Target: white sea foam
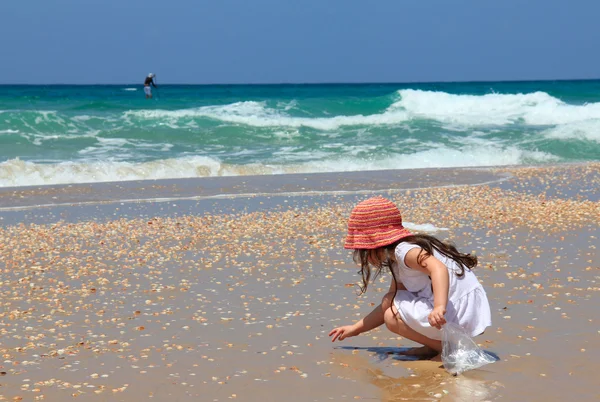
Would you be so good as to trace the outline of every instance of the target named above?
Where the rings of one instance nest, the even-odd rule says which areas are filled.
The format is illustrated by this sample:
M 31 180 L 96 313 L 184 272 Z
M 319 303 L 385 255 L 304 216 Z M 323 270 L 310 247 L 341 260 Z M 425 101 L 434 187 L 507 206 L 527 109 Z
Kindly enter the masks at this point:
M 85 122 L 94 119 L 92 118 L 96 118 L 95 116 L 83 115 L 77 115 L 79 116 L 74 116 L 73 115 L 72 120 L 81 122 Z
M 98 159 L 104 159 L 108 158 L 113 161 L 121 160 L 126 161 L 133 159 L 138 156 L 138 150 L 144 151 L 149 150 L 153 151 L 168 152 L 174 145 L 169 143 L 150 142 L 136 139 L 110 138 L 96 137 L 97 143 L 87 147 L 78 151 L 78 154 L 87 158 Z
M 431 119 L 447 123 L 453 123 L 470 126 L 487 125 L 503 125 L 521 121 L 530 125 L 555 125 L 578 122 L 594 119 L 600 119 L 600 103 L 578 105 L 568 104 L 544 92 L 521 94 L 456 95 L 443 92 L 424 91 L 407 89 L 398 91 L 400 99 L 391 106 L 388 111 L 399 109 L 407 112 L 411 117 Z
M 150 162 L 136 163 L 117 161 L 93 162 L 89 163 L 81 162 L 65 162 L 53 164 L 46 164 L 36 163 L 14 159 L 0 163 L 0 187 L 52 184 L 142 180 L 168 178 L 201 177 L 216 176 L 220 174 L 221 163 L 210 158 L 198 157 L 189 158 L 171 159 Z
M 290 106 L 281 104 L 278 109 L 268 108 L 264 102 L 247 101 L 224 105 L 178 110 L 142 110 L 125 112 L 125 120 L 132 118 L 151 120 L 159 120 L 166 124 L 176 127 L 180 126 L 182 120 L 205 118 L 219 121 L 256 127 L 285 127 L 294 128 L 307 127 L 319 130 L 330 131 L 346 126 L 358 126 L 399 125 L 410 120 L 421 119 L 437 121 L 445 124 L 447 129 L 455 131 L 466 131 L 478 126 L 501 126 L 515 123 L 536 126 L 547 126 L 581 122 L 600 119 L 600 103 L 578 105 L 568 104 L 544 92 L 521 94 L 460 95 L 438 92 L 406 89 L 397 92 L 398 100 L 380 113 L 369 115 L 342 115 L 331 117 L 294 117 L 289 114 Z
M 222 106 L 208 106 L 197 108 L 172 111 L 164 110 L 149 110 L 129 111 L 124 114 L 125 119 L 133 118 L 152 119 L 160 120 L 168 124 L 178 124 L 179 120 L 198 118 L 206 118 L 230 123 L 246 125 L 256 127 L 289 127 L 294 128 L 307 127 L 325 131 L 338 129 L 343 126 L 378 125 L 390 125 L 402 123 L 408 119 L 407 114 L 401 110 L 383 114 L 326 117 L 314 118 L 289 116 L 284 110 L 269 109 L 263 102 L 245 101 Z
M 121 90 L 126 91 L 136 91 L 139 89 L 137 88 L 124 88 Z
M 525 151 L 515 147 L 502 148 L 490 145 L 485 147 L 469 146 L 459 150 L 452 149 L 445 147 L 438 147 L 410 154 L 397 155 L 384 158 L 375 158 L 367 160 L 358 160 L 353 157 L 347 157 L 335 159 L 323 159 L 309 163 L 311 171 L 318 172 L 343 171 L 354 171 L 388 169 L 402 169 L 427 168 L 492 166 L 503 165 L 512 165 L 532 163 L 556 162 L 558 158 L 550 154 L 538 151 Z
M 296 129 L 288 129 L 286 130 L 278 130 L 273 133 L 275 137 L 287 140 L 300 137 L 301 136 L 300 132 Z
M 112 159 L 102 158 L 109 149 L 99 150 L 90 149 L 82 155 L 93 160 L 87 162 L 37 163 L 13 159 L 0 163 L 0 187 L 51 184 L 138 180 L 175 178 L 300 173 L 357 171 L 391 169 L 406 169 L 432 167 L 461 167 L 505 165 L 556 161 L 557 157 L 541 152 L 526 151 L 513 147 L 503 148 L 489 145 L 479 146 L 467 146 L 458 151 L 443 146 L 419 152 L 365 160 L 349 155 L 334 158 L 323 151 L 317 156 L 310 152 L 299 153 L 292 150 L 275 155 L 274 161 L 242 165 L 225 164 L 214 158 L 199 156 L 190 156 L 146 162 L 128 162 L 127 159 L 133 157 L 124 149 L 122 158 L 114 154 Z M 113 138 L 111 146 L 119 147 L 126 140 Z
M 543 134 L 546 138 L 564 140 L 585 140 L 600 143 L 600 119 L 594 120 L 572 123 L 560 125 L 547 130 Z
M 56 122 L 63 125 L 64 121 L 61 117 L 59 117 L 56 111 L 35 111 L 36 116 L 34 120 L 36 125 L 40 125 L 43 123 Z
M 42 146 L 44 141 L 51 141 L 62 140 L 66 141 L 74 139 L 89 138 L 93 138 L 97 136 L 100 132 L 99 130 L 90 130 L 92 131 L 78 133 L 74 134 L 69 133 L 57 134 L 37 133 L 31 134 L 22 133 L 21 136 L 29 141 L 35 145 Z

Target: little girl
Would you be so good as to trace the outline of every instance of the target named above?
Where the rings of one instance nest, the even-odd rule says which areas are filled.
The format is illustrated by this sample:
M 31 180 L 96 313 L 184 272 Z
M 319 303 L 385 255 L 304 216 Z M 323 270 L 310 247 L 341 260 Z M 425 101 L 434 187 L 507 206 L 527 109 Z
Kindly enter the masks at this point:
M 381 304 L 365 317 L 354 324 L 335 328 L 329 334 L 333 341 L 345 339 L 371 330 L 384 324 L 390 331 L 425 346 L 411 353 L 433 356 L 441 352 L 441 328 L 448 321 L 460 326 L 471 336 L 480 335 L 491 323 L 490 307 L 485 291 L 471 270 L 477 265 L 477 258 L 473 255 L 460 253 L 454 246 L 444 243 L 430 235 L 413 235 L 403 227 L 400 212 L 394 203 L 382 197 L 373 197 L 357 204 L 351 214 L 348 224 L 348 234 L 343 247 L 354 250 L 354 261 L 361 266 L 362 283 L 361 294 L 366 291 L 371 277 L 376 278 L 384 269 L 391 271 L 392 279 L 388 293 L 383 298 Z

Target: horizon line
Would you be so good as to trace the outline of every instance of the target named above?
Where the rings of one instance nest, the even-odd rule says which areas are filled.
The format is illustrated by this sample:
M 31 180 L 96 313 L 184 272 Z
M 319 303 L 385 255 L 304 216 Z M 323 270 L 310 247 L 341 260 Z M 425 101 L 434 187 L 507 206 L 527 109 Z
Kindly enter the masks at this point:
M 582 81 L 599 81 L 600 77 L 595 78 L 568 78 L 546 79 L 522 79 L 500 80 L 475 80 L 453 81 L 407 81 L 403 82 L 383 81 L 370 81 L 360 82 L 356 81 L 342 82 L 327 81 L 319 82 L 280 82 L 246 83 L 238 82 L 226 83 L 221 82 L 211 83 L 193 83 L 171 82 L 162 83 L 156 86 L 170 85 L 203 86 L 275 86 L 298 85 L 392 85 L 455 84 L 470 84 L 500 83 L 555 82 Z M 0 83 L 0 86 L 140 86 L 144 84 L 138 82 L 134 83 Z

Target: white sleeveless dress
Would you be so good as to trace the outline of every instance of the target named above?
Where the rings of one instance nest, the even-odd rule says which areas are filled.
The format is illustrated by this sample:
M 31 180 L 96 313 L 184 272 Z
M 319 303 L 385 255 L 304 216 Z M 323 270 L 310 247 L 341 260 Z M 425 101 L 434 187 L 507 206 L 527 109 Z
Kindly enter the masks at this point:
M 394 304 L 401 318 L 409 327 L 431 339 L 441 340 L 442 332 L 429 324 L 428 317 L 433 309 L 434 300 L 430 277 L 425 273 L 409 268 L 405 263 L 406 254 L 412 249 L 421 247 L 414 244 L 402 242 L 395 249 L 397 263 L 392 266 L 397 281 L 402 283 L 408 290 L 398 290 L 394 300 Z M 445 317 L 446 321 L 454 323 L 462 327 L 471 336 L 476 336 L 484 332 L 487 327 L 491 325 L 491 314 L 486 292 L 472 271 L 465 267 L 464 276 L 458 277 L 455 272 L 460 272 L 460 267 L 455 261 L 441 254 L 434 250 L 434 256 L 447 266 L 449 273 L 449 291 Z

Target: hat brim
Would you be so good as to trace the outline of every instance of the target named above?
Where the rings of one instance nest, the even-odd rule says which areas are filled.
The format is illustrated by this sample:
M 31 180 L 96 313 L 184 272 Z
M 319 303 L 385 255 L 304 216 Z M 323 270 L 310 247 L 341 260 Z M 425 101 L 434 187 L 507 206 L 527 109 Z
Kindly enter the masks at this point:
M 413 235 L 408 229 L 404 228 L 379 228 L 374 231 L 349 231 L 349 232 L 345 240 L 344 249 L 374 249 L 387 246 L 405 237 Z

